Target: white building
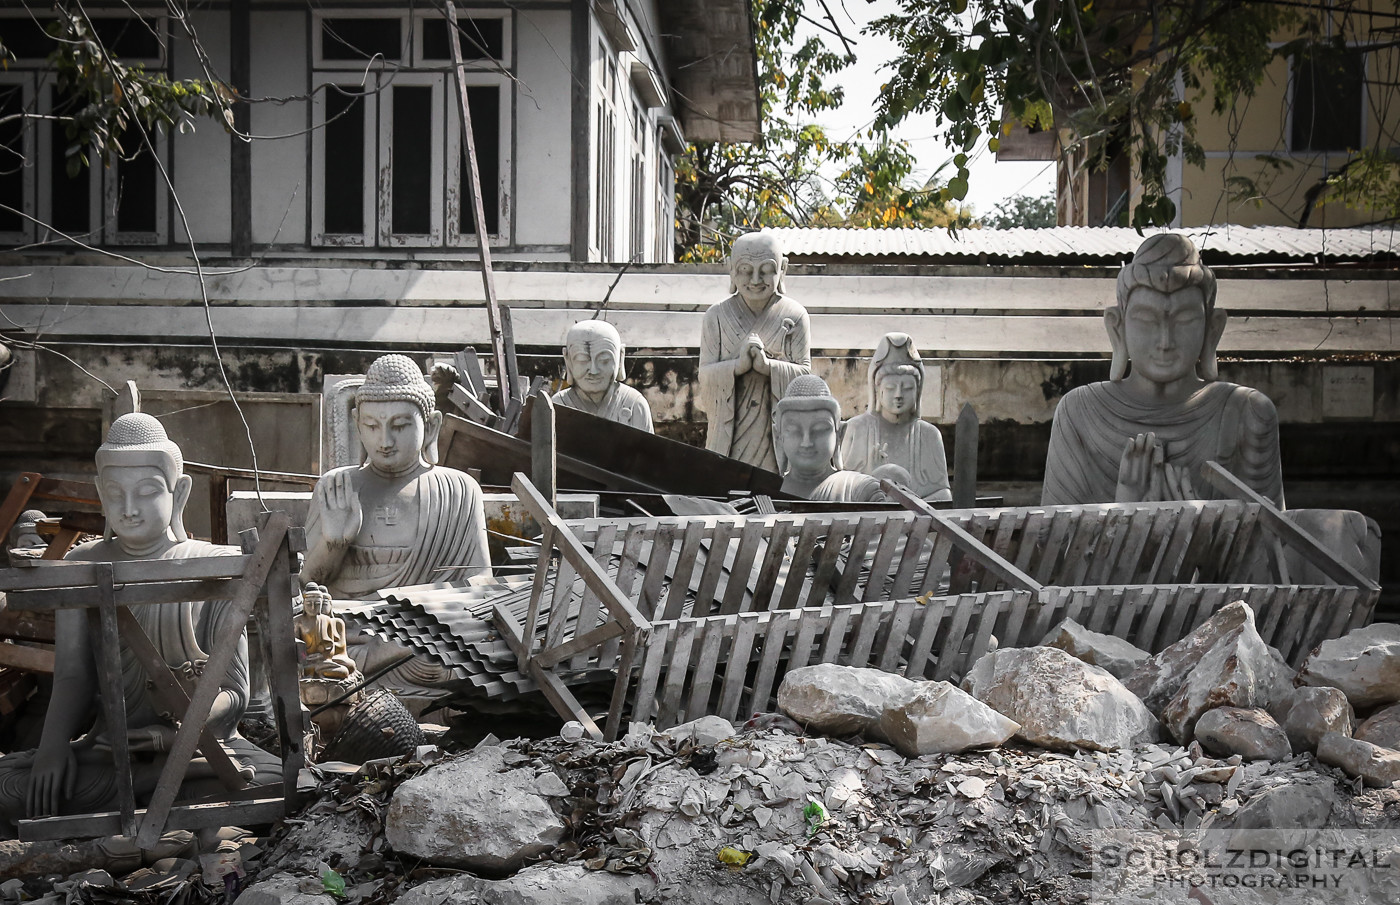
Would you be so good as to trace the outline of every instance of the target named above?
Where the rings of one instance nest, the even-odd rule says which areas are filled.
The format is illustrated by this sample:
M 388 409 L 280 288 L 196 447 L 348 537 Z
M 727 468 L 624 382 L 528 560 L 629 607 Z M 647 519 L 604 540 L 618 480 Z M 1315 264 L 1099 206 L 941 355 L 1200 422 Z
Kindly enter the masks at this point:
M 200 120 L 192 133 L 156 135 L 155 144 L 174 193 L 151 154 L 67 176 L 63 124 L 45 120 L 0 133 L 24 164 L 0 168 L 0 202 L 20 213 L 0 210 L 0 242 L 11 247 L 54 242 L 73 250 L 60 233 L 92 245 L 180 251 L 191 241 L 212 255 L 382 259 L 474 258 L 475 230 L 465 185 L 459 109 L 442 3 L 214 0 L 176 20 L 164 5 L 84 4 L 100 38 L 119 57 L 176 79 L 196 78 L 233 85 L 253 103 L 234 105 L 249 141 L 230 135 L 217 120 Z M 467 0 L 458 9 L 487 223 L 494 255 L 501 259 L 664 262 L 672 258 L 675 156 L 688 140 L 753 140 L 760 125 L 748 0 Z M 8 111 L 65 112 L 55 77 L 44 61 L 54 42 L 36 28 L 29 6 L 6 2 L 0 14 L 0 40 L 16 55 L 0 78 Z

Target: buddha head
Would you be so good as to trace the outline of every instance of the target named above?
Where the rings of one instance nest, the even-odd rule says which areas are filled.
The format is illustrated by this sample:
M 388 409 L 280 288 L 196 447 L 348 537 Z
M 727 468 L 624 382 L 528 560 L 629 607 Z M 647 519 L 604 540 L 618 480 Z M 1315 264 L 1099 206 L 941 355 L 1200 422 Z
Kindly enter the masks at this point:
M 391 354 L 376 359 L 366 372 L 365 382 L 355 391 L 355 423 L 369 466 L 376 472 L 386 477 L 404 475 L 424 465 L 432 466 L 437 460 L 436 444 L 442 423 L 442 414 L 435 408 L 433 390 L 416 364 L 407 356 Z
M 730 292 L 739 295 L 755 310 L 764 306 L 775 296 L 783 292 L 783 282 L 787 267 L 787 259 L 776 236 L 767 229 L 741 236 L 733 242 L 729 262 L 731 280 Z
M 9 536 L 9 545 L 11 549 L 25 549 L 46 547 L 47 543 L 38 533 L 37 526 L 39 521 L 46 518 L 45 512 L 35 509 L 23 511 L 12 526 Z
M 1119 274 L 1116 289 L 1117 305 L 1105 310 L 1105 322 L 1113 349 L 1110 378 L 1119 382 L 1127 376 L 1130 361 L 1134 372 L 1152 383 L 1163 385 L 1194 377 L 1210 382 L 1218 378 L 1216 351 L 1227 320 L 1226 313 L 1215 309 L 1216 282 L 1211 270 L 1202 263 L 1198 251 L 1190 239 L 1180 234 L 1164 233 L 1149 237 Z
M 148 413 L 132 413 L 120 416 L 112 423 L 105 440 L 96 453 L 97 487 L 106 524 L 105 534 L 108 541 L 114 537 L 126 552 L 134 555 L 152 552 L 168 540 L 181 541 L 189 540 L 183 524 L 183 512 L 189 498 L 192 482 L 183 472 L 183 458 L 179 447 L 169 439 L 163 426 Z
M 840 405 L 831 393 L 825 381 L 813 374 L 803 374 L 790 382 L 784 396 L 775 406 L 774 427 L 775 452 L 780 474 L 819 479 L 841 469 L 839 446 Z
M 903 333 L 889 333 L 884 336 L 879 343 L 869 366 L 870 410 L 891 423 L 907 422 L 920 416 L 921 395 L 925 373 L 921 357 L 910 336 Z
M 620 381 L 624 375 L 624 347 L 617 329 L 603 320 L 588 320 L 576 323 L 567 333 L 563 352 L 567 372 L 572 386 L 585 396 L 596 402 L 601 401 L 615 381 Z

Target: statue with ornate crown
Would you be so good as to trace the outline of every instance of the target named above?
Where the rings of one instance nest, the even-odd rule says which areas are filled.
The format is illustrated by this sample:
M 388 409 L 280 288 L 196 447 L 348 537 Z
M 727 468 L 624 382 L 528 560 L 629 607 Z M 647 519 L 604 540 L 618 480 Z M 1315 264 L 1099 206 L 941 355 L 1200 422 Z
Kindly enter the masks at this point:
M 922 359 L 911 338 L 905 333 L 890 333 L 882 338 L 870 362 L 868 374 L 870 410 L 854 417 L 846 423 L 841 444 L 841 455 L 844 465 L 853 470 L 874 475 L 882 466 L 896 465 L 908 473 L 910 491 L 927 500 L 951 500 L 951 494 L 943 440 L 937 427 L 922 420 L 920 408 L 925 375 Z
M 90 724 L 90 708 L 97 695 L 97 668 L 85 611 L 66 608 L 55 613 L 55 670 L 52 695 L 38 749 L 0 757 L 0 830 L 13 831 L 17 819 L 112 810 L 118 805 L 111 745 L 103 718 Z M 88 562 L 163 560 L 238 554 L 238 549 L 189 539 L 182 518 L 192 481 L 183 471 L 183 455 L 154 417 L 136 412 L 116 418 L 96 454 L 97 486 L 107 527 L 104 539 L 83 544 L 68 553 L 66 560 Z M 234 622 L 229 600 L 133 606 L 131 612 L 169 666 L 198 674 L 218 639 L 234 634 L 240 637 L 239 649 L 211 709 L 208 726 L 250 784 L 280 781 L 281 762 L 238 734 L 237 727 L 247 707 L 250 691 L 245 625 Z M 150 692 L 145 671 L 125 645 L 121 653 L 133 785 L 139 803 L 151 795 L 177 730 L 176 718 L 158 705 Z M 202 756 L 192 761 L 179 798 L 187 800 L 225 791 Z
M 1284 505 L 1277 414 L 1273 403 L 1260 391 L 1218 380 L 1216 351 L 1227 321 L 1226 312 L 1216 308 L 1216 280 L 1187 236 L 1165 233 L 1149 237 L 1117 277 L 1117 304 L 1107 309 L 1104 317 L 1113 351 L 1109 380 L 1076 388 L 1062 398 L 1054 414 L 1042 496 L 1044 505 L 1196 499 L 1215 495 L 1196 478 L 1200 465 L 1215 460 L 1281 509 Z
M 404 355 L 385 355 L 371 364 L 363 384 L 355 391 L 355 423 L 367 460 L 361 465 L 336 468 L 321 476 L 315 487 L 307 525 L 307 554 L 301 574 L 302 583 L 318 582 L 336 599 L 367 599 L 383 589 L 444 581 L 460 581 L 490 572 L 482 497 L 478 482 L 463 472 L 435 464 L 442 415 L 435 407 L 432 388 L 415 363 Z
M 567 333 L 563 352 L 570 383 L 569 387 L 553 395 L 552 400 L 556 405 L 562 405 L 648 432 L 654 432 L 649 404 L 641 393 L 623 383 L 625 347 L 617 330 L 612 324 L 601 320 L 578 321 Z
M 825 381 L 816 375 L 806 374 L 798 377 L 790 383 L 782 400 L 777 403 L 773 426 L 779 469 L 784 478 L 782 491 L 805 499 L 828 502 L 870 502 L 887 500 L 876 478 L 859 472 L 843 470 L 838 446 L 841 417 L 840 405 L 831 393 Z
M 740 237 L 734 242 L 730 257 L 730 296 L 707 310 L 702 324 L 698 406 L 708 417 L 706 449 L 770 471 L 779 470 L 771 428 L 774 404 L 782 398 L 792 380 L 811 371 L 809 315 L 802 306 L 783 294 L 787 260 L 776 237 L 765 230 Z

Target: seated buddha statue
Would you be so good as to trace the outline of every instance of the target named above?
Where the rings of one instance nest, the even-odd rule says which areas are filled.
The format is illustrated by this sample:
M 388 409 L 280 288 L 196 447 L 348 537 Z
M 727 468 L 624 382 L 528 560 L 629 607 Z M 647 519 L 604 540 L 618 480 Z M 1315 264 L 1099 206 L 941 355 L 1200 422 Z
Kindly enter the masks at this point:
M 17 819 L 112 810 L 118 806 L 116 776 L 105 719 L 91 720 L 91 708 L 98 695 L 97 668 L 85 610 L 65 608 L 55 613 L 55 669 L 52 695 L 38 748 L 0 757 L 0 830 L 12 831 Z M 96 455 L 97 487 L 106 523 L 106 537 L 73 548 L 64 559 L 85 562 L 122 562 L 236 555 L 239 550 L 187 538 L 182 517 L 192 487 L 179 449 L 155 418 L 138 412 L 116 418 Z M 211 709 L 208 726 L 245 778 L 255 784 L 281 781 L 280 760 L 241 736 L 236 729 L 250 699 L 246 626 L 235 621 L 229 600 L 215 600 L 130 607 L 130 611 L 170 667 L 198 675 L 217 641 L 232 634 L 240 638 L 238 650 Z M 179 724 L 152 696 L 144 669 L 126 644 L 120 654 L 133 787 L 140 807 L 150 798 Z M 203 756 L 192 761 L 179 797 L 186 800 L 224 791 Z
M 345 624 L 343 620 L 333 614 L 331 595 L 322 587 L 311 582 L 303 591 L 303 608 L 294 625 L 298 637 L 306 646 L 302 669 L 303 677 L 342 680 L 356 672 L 356 665 L 347 653 Z
M 1075 388 L 1060 401 L 1054 415 L 1042 495 L 1043 505 L 1197 499 L 1215 495 L 1197 478 L 1201 464 L 1214 460 L 1280 508 L 1284 508 L 1277 413 L 1272 402 L 1259 390 L 1218 380 L 1216 351 L 1228 317 L 1216 307 L 1216 280 L 1190 240 L 1183 235 L 1164 233 L 1148 238 L 1117 277 L 1117 304 L 1104 312 L 1113 352 L 1109 380 Z
M 841 443 L 841 457 L 847 468 L 872 475 L 882 466 L 891 464 L 899 466 L 908 473 L 910 490 L 927 501 L 952 499 L 942 435 L 937 427 L 922 420 L 920 408 L 925 372 L 921 357 L 911 338 L 905 333 L 890 333 L 882 338 L 870 362 L 868 375 L 870 408 L 868 412 L 855 416 L 846 424 Z
M 482 497 L 478 483 L 466 473 L 436 464 L 436 446 L 443 415 L 435 409 L 433 390 L 415 363 L 404 355 L 385 355 L 371 364 L 363 384 L 355 392 L 354 420 L 365 457 L 363 465 L 338 467 L 322 475 L 315 487 L 307 523 L 307 552 L 301 575 L 302 584 L 319 583 L 336 599 L 367 599 L 382 589 L 443 581 L 459 581 L 490 572 Z
M 571 386 L 553 395 L 552 402 L 573 408 L 650 433 L 654 432 L 649 404 L 641 393 L 623 383 L 625 347 L 614 325 L 601 320 L 585 320 L 577 323 L 567 332 L 563 354 Z
M 842 470 L 838 441 L 841 414 L 839 402 L 834 398 L 824 380 L 813 374 L 803 374 L 790 382 L 784 397 L 776 404 L 773 425 L 774 445 L 780 472 L 783 476 L 782 492 L 806 499 L 829 502 L 866 502 L 887 500 L 877 479 L 861 472 Z

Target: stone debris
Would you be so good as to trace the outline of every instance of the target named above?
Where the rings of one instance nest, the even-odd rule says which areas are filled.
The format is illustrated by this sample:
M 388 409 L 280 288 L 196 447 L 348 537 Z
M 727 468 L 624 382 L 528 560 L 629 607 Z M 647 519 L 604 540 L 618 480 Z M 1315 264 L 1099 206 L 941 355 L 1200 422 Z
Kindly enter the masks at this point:
M 975 663 L 961 685 L 980 701 L 1020 724 L 1016 736 L 1032 744 L 1058 750 L 1080 748 L 1112 750 L 1155 741 L 1159 734 L 1158 722 L 1137 697 L 1107 671 L 1077 659 L 1056 648 L 1038 647 L 1000 650 L 984 655 Z
M 1291 706 L 1281 724 L 1294 751 L 1315 751 L 1322 736 L 1328 732 L 1336 732 L 1348 736 L 1352 736 L 1355 719 L 1353 708 L 1342 691 L 1328 687 L 1302 687 L 1294 690 Z M 1378 741 L 1376 743 L 1390 748 L 1394 745 Z
M 908 758 L 926 754 L 957 753 L 971 749 L 997 747 L 1005 742 L 1020 729 L 1020 725 L 950 683 L 939 681 L 918 683 L 909 695 L 884 711 L 878 723 L 879 735 Z
M 1058 648 L 1087 663 L 1103 668 L 1122 681 L 1150 657 L 1149 653 L 1116 636 L 1093 632 L 1071 619 L 1065 619 L 1047 633 L 1039 645 Z
M 698 746 L 712 747 L 721 741 L 733 737 L 736 733 L 735 726 L 723 717 L 708 715 L 673 727 L 665 732 L 668 736 L 679 741 L 690 739 Z
M 776 701 L 782 711 L 807 729 L 834 735 L 848 735 L 866 732 L 877 723 L 888 706 L 904 698 L 913 690 L 914 682 L 901 676 L 875 669 L 846 667 L 833 664 L 819 664 L 788 671 L 779 688 Z
M 1351 733 L 1355 738 L 1367 741 L 1379 746 L 1400 750 L 1400 704 L 1388 706 L 1376 711 Z
M 1298 672 L 1297 681 L 1299 685 L 1328 686 L 1342 689 L 1355 710 L 1363 710 L 1400 700 L 1400 623 L 1375 623 L 1355 630 L 1340 638 L 1323 641 L 1309 655 Z
M 1325 734 L 1318 744 L 1317 759 L 1322 763 L 1339 767 L 1348 775 L 1361 778 L 1368 785 L 1379 787 L 1390 787 L 1393 782 L 1400 779 L 1400 751 L 1381 747 L 1366 741 L 1347 737 L 1339 733 L 1330 732 Z
M 1179 743 L 1186 744 L 1194 738 L 1196 722 L 1207 711 L 1224 706 L 1248 709 L 1254 708 L 1269 709 L 1276 703 L 1286 704 L 1290 694 L 1287 667 L 1274 657 L 1256 630 L 1252 611 L 1241 603 L 1245 614 L 1243 621 L 1234 628 L 1215 636 L 1215 641 L 1194 663 L 1180 686 L 1167 702 L 1160 713 L 1164 726 Z
M 1253 611 L 1242 601 L 1236 601 L 1221 608 L 1183 639 L 1169 646 L 1143 663 L 1124 680 L 1125 686 L 1140 698 L 1153 714 L 1160 715 L 1168 703 L 1187 680 L 1199 661 L 1227 635 L 1247 623 L 1253 625 Z
M 1265 760 L 1285 760 L 1293 754 L 1287 735 L 1277 722 L 1265 710 L 1230 707 L 1219 707 L 1200 716 L 1195 728 L 1195 738 L 1207 752 L 1223 757 L 1238 754 L 1246 761 Z

